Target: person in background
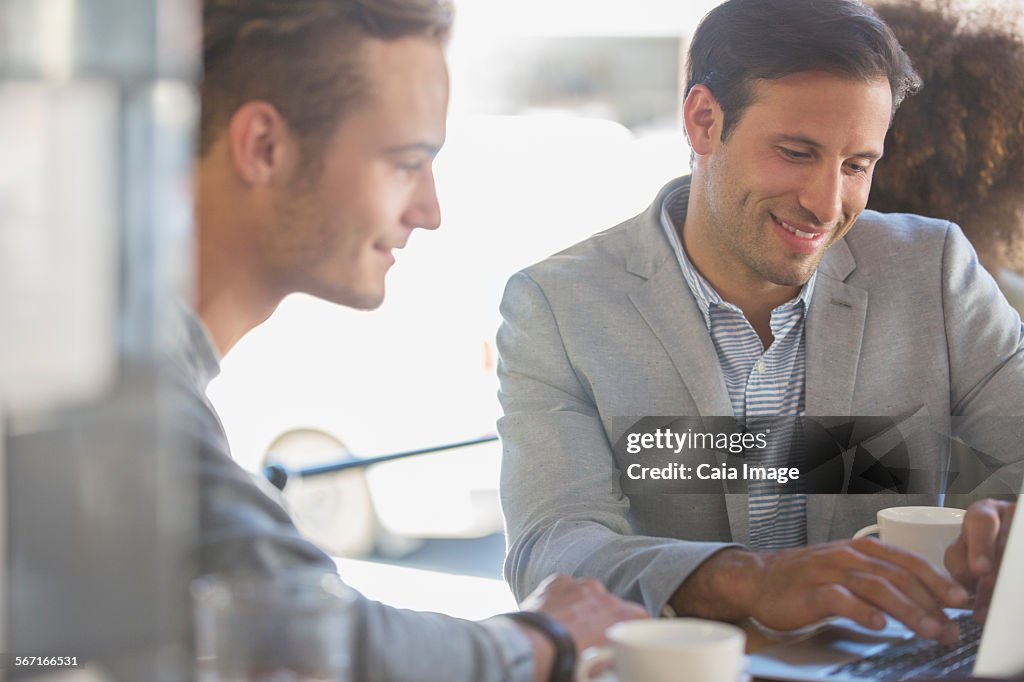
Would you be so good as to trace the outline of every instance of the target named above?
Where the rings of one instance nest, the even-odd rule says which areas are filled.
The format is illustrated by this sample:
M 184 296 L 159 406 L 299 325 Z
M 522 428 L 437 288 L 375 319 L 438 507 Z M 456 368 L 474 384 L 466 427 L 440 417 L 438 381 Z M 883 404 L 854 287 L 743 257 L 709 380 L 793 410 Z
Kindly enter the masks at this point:
M 912 0 L 877 4 L 875 8 L 897 36 L 924 81 L 924 87 L 897 112 L 887 138 L 885 158 L 878 165 L 868 207 L 883 212 L 905 212 L 945 218 L 958 223 L 978 253 L 979 261 L 994 275 L 1012 305 L 1024 314 L 1024 93 L 1024 8 L 1008 3 L 967 10 L 941 0 Z
M 903 212 L 947 218 L 960 225 L 976 250 L 981 264 L 992 273 L 1011 305 L 1024 315 L 1024 176 L 1024 9 L 1006 4 L 977 7 L 969 11 L 944 0 L 909 0 L 875 4 L 875 9 L 898 37 L 925 85 L 897 111 L 886 141 L 886 155 L 878 164 L 867 208 L 885 212 Z M 958 581 L 975 589 L 982 618 L 994 586 L 995 572 L 977 580 L 965 562 L 966 547 L 961 543 L 950 548 L 946 564 Z
M 431 163 L 444 142 L 449 82 L 443 49 L 454 15 L 448 0 L 205 0 L 200 136 L 196 180 L 197 287 L 191 309 L 182 311 L 180 355 L 174 361 L 193 400 L 188 423 L 200 447 L 200 570 L 209 573 L 273 573 L 310 565 L 334 571 L 334 561 L 298 534 L 283 506 L 255 486 L 250 476 L 232 461 L 224 433 L 204 391 L 219 368 L 219 360 L 249 331 L 268 318 L 286 295 L 301 291 L 341 305 L 370 310 L 383 302 L 386 274 L 415 229 L 435 230 L 441 222 Z M 392 608 L 360 598 L 353 679 L 426 681 L 569 680 L 577 651 L 604 641 L 604 629 L 620 620 L 647 617 L 642 608 L 611 596 L 597 581 L 560 576 L 547 580 L 522 605 L 531 612 L 495 617 L 479 623 Z

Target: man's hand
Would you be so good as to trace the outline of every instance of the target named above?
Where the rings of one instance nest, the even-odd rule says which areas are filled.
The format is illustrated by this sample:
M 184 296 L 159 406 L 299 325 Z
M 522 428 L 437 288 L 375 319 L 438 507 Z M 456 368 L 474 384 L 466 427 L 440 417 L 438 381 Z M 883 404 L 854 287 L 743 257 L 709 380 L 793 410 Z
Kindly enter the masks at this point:
M 578 580 L 566 575 L 555 575 L 547 578 L 521 604 L 522 609 L 540 612 L 557 621 L 570 631 L 579 653 L 589 647 L 607 643 L 604 632 L 612 625 L 620 621 L 649 618 L 646 610 L 638 604 L 622 600 L 612 595 L 598 580 L 591 578 Z
M 566 575 L 554 575 L 546 579 L 521 604 L 522 609 L 543 613 L 565 627 L 572 636 L 579 654 L 588 647 L 606 644 L 605 631 L 612 625 L 621 621 L 648 618 L 646 610 L 637 604 L 622 600 L 610 594 L 600 582 L 595 579 L 578 580 Z M 554 652 L 550 644 L 541 634 L 528 627 L 523 627 L 524 632 L 530 639 L 535 651 L 535 679 L 547 680 Z
M 960 535 L 945 553 L 945 565 L 955 579 L 967 589 L 975 593 L 975 619 L 979 622 L 984 622 L 988 609 L 1016 505 L 1012 503 L 987 499 L 972 504 L 965 514 Z
M 846 616 L 868 629 L 882 629 L 885 625 L 885 614 L 892 616 L 921 636 L 950 644 L 956 641 L 959 629 L 944 614 L 943 607 L 965 607 L 968 597 L 966 590 L 950 577 L 939 572 L 925 559 L 915 554 L 884 545 L 874 538 L 865 538 L 781 551 L 756 553 L 744 550 L 728 549 L 715 554 L 690 575 L 673 596 L 671 604 L 677 613 L 726 620 L 741 620 L 750 616 L 772 629 L 789 630 L 806 626 L 831 616 Z

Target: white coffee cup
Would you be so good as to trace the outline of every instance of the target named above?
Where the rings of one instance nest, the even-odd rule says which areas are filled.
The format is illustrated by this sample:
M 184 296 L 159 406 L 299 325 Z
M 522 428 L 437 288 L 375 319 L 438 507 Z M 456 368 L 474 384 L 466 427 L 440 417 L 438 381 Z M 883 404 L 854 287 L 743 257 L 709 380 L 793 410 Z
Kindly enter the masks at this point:
M 689 618 L 628 621 L 613 625 L 606 633 L 610 646 L 589 649 L 584 655 L 577 669 L 576 682 L 590 682 L 593 670 L 612 661 L 619 682 L 737 682 L 745 668 L 744 649 L 747 635 L 740 628 L 725 623 Z
M 878 534 L 881 541 L 887 544 L 922 555 L 937 567 L 944 570 L 944 555 L 947 547 L 955 541 L 959 535 L 965 510 L 943 507 L 919 506 L 886 508 L 877 512 L 877 523 L 863 528 L 855 533 L 854 539 L 873 534 Z

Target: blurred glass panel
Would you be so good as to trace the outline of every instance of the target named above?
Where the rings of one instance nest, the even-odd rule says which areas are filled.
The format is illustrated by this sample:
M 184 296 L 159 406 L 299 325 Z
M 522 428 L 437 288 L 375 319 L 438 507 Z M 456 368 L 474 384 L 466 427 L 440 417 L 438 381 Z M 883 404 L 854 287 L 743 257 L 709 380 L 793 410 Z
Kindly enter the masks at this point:
M 117 235 L 117 160 L 118 90 L 107 82 L 74 82 L 61 85 L 25 81 L 0 83 L 0 147 L 5 151 L 0 170 L 0 292 L 0 319 L 5 320 L 5 332 L 0 337 L 0 390 L 21 407 L 95 396 L 111 384 L 116 363 L 116 316 L 118 297 Z
M 163 312 L 180 282 L 191 220 L 190 179 L 195 103 L 193 85 L 198 59 L 198 3 L 179 0 L 0 0 L 0 293 L 0 401 L 2 489 L 0 495 L 0 606 L 3 610 L 0 644 L 5 652 L 59 652 L 101 665 L 117 679 L 175 680 L 187 678 L 187 622 L 188 548 L 193 546 L 197 506 L 188 477 L 190 458 L 176 425 L 177 395 L 162 381 L 157 366 Z
M 200 38 L 195 28 L 198 15 L 198 3 L 169 0 L 1 0 L 0 5 L 0 70 L 10 76 L 42 78 L 49 80 L 67 80 L 72 78 L 115 77 L 126 80 L 145 80 L 155 74 L 191 76 L 197 72 Z

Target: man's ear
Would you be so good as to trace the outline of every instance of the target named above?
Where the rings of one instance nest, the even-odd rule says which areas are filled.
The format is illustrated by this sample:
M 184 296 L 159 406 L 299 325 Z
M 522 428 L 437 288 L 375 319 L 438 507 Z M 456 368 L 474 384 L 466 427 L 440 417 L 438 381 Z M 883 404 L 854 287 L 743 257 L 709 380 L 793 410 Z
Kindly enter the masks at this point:
M 236 110 L 228 126 L 228 140 L 232 163 L 239 174 L 248 184 L 259 185 L 269 184 L 275 176 L 286 172 L 294 142 L 290 128 L 282 115 L 272 104 L 259 100 L 247 102 Z
M 723 123 L 723 113 L 715 97 L 705 85 L 696 85 L 691 88 L 683 104 L 683 122 L 691 148 L 697 155 L 705 155 L 711 152 L 715 144 L 719 141 Z

